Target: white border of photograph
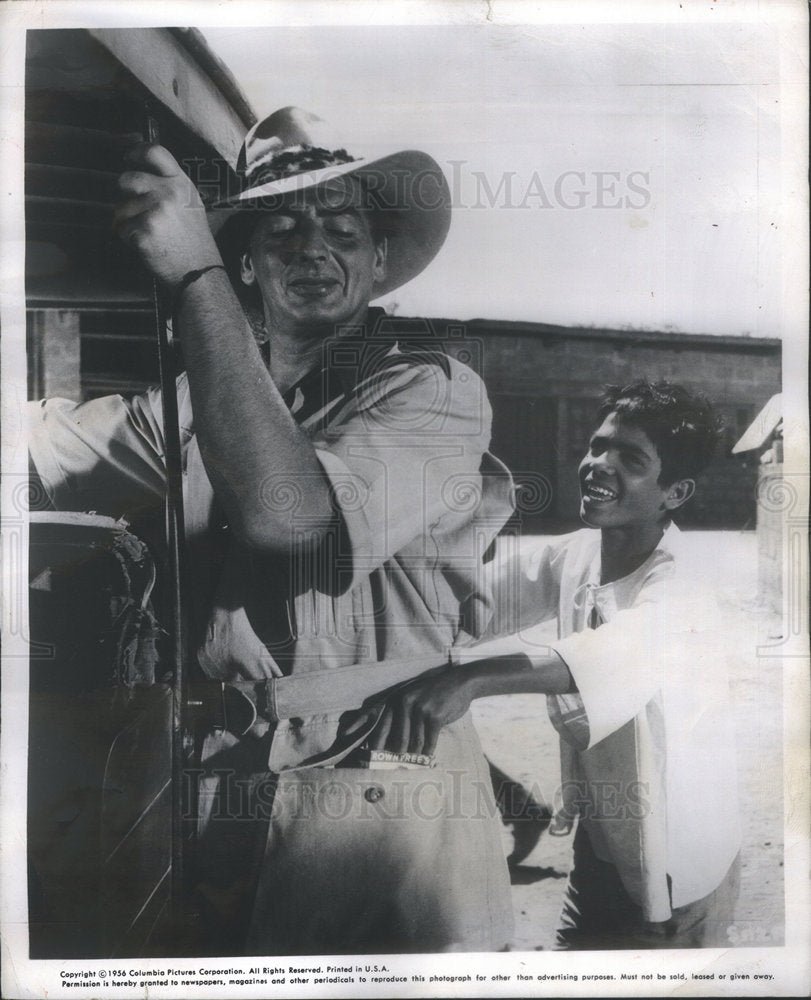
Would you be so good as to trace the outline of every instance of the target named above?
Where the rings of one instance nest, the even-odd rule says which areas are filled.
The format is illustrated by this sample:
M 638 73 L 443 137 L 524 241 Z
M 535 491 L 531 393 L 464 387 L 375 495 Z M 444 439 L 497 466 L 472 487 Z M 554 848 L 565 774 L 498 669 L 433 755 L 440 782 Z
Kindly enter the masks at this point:
M 503 954 L 245 959 L 82 961 L 32 961 L 28 960 L 25 821 L 27 745 L 26 529 L 4 518 L 3 546 L 2 807 L 0 826 L 2 854 L 2 995 L 23 998 L 81 993 L 85 998 L 146 996 L 146 986 L 107 988 L 100 973 L 118 965 L 139 983 L 165 978 L 170 968 L 206 980 L 222 969 L 249 979 L 253 968 L 355 967 L 353 983 L 278 985 L 233 988 L 148 986 L 151 997 L 537 996 L 801 996 L 809 991 L 809 690 L 807 630 L 808 390 L 806 377 L 808 356 L 807 9 L 805 2 L 659 0 L 560 2 L 373 2 L 350 0 L 245 3 L 175 2 L 119 5 L 93 2 L 19 2 L 0 9 L 2 48 L 2 181 L 0 315 L 2 321 L 3 513 L 11 512 L 27 470 L 22 405 L 26 397 L 23 178 L 23 83 L 25 32 L 27 28 L 194 26 L 201 28 L 272 25 L 478 25 L 495 32 L 508 25 L 597 24 L 688 23 L 700 28 L 738 21 L 775 29 L 781 77 L 773 82 L 781 107 L 782 152 L 779 175 L 780 310 L 783 339 L 785 470 L 796 499 L 786 523 L 786 557 L 792 532 L 795 560 L 784 559 L 784 590 L 800 594 L 798 605 L 784 609 L 783 688 L 774 695 L 784 699 L 785 818 L 774 816 L 785 832 L 786 929 L 785 946 L 678 952 L 614 953 L 515 952 Z M 83 981 L 92 985 L 66 988 L 65 981 Z M 639 976 L 633 981 L 619 979 L 622 974 Z M 231 67 L 238 81 L 241 67 Z

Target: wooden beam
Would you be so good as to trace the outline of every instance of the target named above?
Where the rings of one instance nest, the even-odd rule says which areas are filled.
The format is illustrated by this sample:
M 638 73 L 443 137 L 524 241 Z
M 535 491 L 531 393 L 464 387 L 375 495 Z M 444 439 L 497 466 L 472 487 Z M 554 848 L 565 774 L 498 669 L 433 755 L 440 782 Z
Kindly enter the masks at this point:
M 160 102 L 214 149 L 229 165 L 234 166 L 246 131 L 244 123 L 212 81 L 201 69 L 189 52 L 165 29 L 87 29 L 89 33 Z

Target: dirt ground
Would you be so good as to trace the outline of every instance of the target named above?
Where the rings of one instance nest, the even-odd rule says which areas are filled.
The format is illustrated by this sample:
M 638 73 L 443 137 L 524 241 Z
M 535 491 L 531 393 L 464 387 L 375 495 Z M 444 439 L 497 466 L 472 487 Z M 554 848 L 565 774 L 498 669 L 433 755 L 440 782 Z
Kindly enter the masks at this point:
M 763 946 L 783 944 L 784 928 L 783 829 L 783 662 L 774 650 L 779 650 L 782 621 L 759 600 L 757 590 L 757 540 L 754 532 L 690 532 L 687 540 L 706 556 L 708 578 L 715 586 L 727 630 L 732 697 L 735 711 L 743 837 L 741 891 L 731 936 L 732 944 Z M 524 695 L 484 699 L 474 704 L 474 716 L 486 755 L 497 768 L 551 804 L 559 782 L 558 737 L 549 722 L 543 697 Z M 554 837 L 544 830 L 528 855 L 512 869 L 513 897 L 516 927 L 512 950 L 545 950 L 551 948 L 571 857 L 571 836 Z M 510 828 L 504 828 L 505 851 L 508 855 L 516 845 Z

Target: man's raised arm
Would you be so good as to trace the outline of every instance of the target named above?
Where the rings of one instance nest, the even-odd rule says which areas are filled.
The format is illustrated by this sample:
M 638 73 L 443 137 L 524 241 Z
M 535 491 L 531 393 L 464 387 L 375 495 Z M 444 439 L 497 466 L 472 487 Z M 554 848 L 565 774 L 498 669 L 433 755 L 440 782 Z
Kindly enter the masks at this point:
M 233 530 L 246 544 L 269 551 L 288 552 L 294 532 L 293 515 L 306 518 L 310 538 L 317 541 L 327 530 L 334 517 L 328 485 L 312 445 L 291 416 L 265 366 L 244 312 L 231 286 L 196 189 L 166 148 L 142 144 L 128 154 L 127 169 L 118 182 L 123 198 L 115 216 L 118 232 L 138 253 L 147 268 L 174 299 L 176 326 L 182 341 L 198 441 L 209 478 Z M 269 477 L 287 474 L 304 478 L 308 486 L 296 511 L 263 502 Z M 184 287 L 184 279 L 198 271 L 205 271 Z

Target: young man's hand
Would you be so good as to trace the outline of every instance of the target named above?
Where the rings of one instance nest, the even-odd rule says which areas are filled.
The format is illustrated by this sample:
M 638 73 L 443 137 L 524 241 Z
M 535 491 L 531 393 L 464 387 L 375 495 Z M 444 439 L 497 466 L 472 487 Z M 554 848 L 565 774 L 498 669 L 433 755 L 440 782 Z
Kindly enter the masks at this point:
M 521 641 L 507 638 L 452 651 L 455 662 L 429 670 L 388 694 L 378 723 L 367 740 L 371 749 L 383 749 L 397 753 L 434 753 L 441 728 L 466 714 L 472 700 L 481 697 L 514 693 L 561 694 L 576 690 L 567 665 L 553 649 L 539 647 L 530 654 L 522 651 L 506 652 L 511 643 L 522 649 Z M 362 724 L 372 725 L 374 712 L 380 711 L 380 700 L 352 714 L 356 731 L 360 731 Z
M 114 226 L 120 237 L 135 249 L 150 272 L 170 290 L 189 272 L 214 264 L 221 265 L 222 261 L 209 227 L 204 207 L 196 189 L 169 151 L 158 145 L 142 143 L 129 150 L 124 159 L 128 170 L 119 177 L 118 183 L 121 199 L 114 216 Z
M 421 675 L 414 681 L 399 689 L 387 703 L 379 722 L 368 741 L 371 748 L 391 751 L 430 754 L 434 753 L 441 728 L 466 714 L 474 695 L 474 674 L 469 669 L 455 665 L 444 665 Z

